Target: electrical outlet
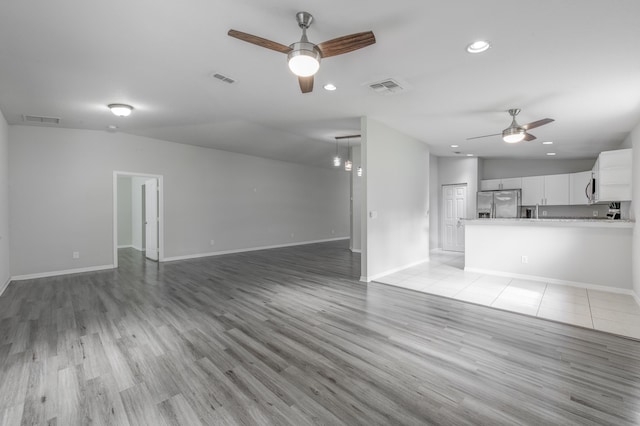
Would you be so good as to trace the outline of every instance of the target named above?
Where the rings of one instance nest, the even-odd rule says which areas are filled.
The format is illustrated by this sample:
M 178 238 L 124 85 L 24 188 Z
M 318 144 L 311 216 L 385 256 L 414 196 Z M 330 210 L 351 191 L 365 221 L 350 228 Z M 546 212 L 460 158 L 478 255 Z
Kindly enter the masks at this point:
M 78 251 L 74 251 L 72 254 L 73 259 L 79 259 L 80 257 L 80 253 Z
M 547 215 L 547 211 L 543 210 L 542 215 L 544 217 L 548 216 Z
M 593 217 L 597 217 L 598 216 L 598 212 L 599 211 L 595 210 L 593 212 Z
M 524 264 L 528 264 L 528 256 L 523 256 L 525 255 L 521 256 L 521 263 Z
M 331 232 L 332 235 L 335 234 L 335 230 L 332 229 Z
M 210 240 L 210 245 L 213 246 L 215 245 L 215 240 L 213 239 Z

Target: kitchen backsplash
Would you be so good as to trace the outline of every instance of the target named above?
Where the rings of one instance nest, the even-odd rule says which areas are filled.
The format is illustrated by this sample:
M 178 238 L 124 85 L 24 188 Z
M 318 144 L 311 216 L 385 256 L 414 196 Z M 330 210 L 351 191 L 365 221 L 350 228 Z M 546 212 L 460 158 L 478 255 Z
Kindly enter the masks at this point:
M 591 218 L 606 218 L 609 208 L 608 204 L 595 204 L 593 205 L 579 205 L 557 206 L 539 206 L 539 218 Z M 521 217 L 526 217 L 526 209 L 530 207 L 533 211 L 534 216 L 535 214 L 535 206 L 523 206 L 521 209 Z M 597 212 L 597 216 L 594 216 L 594 212 Z M 544 214 L 546 211 L 546 217 Z

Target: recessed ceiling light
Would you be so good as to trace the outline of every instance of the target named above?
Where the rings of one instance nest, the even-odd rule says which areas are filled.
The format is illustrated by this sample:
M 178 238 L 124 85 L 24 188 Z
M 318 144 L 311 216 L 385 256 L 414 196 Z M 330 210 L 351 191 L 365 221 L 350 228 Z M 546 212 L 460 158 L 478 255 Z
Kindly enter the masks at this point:
M 121 117 L 125 117 L 130 115 L 133 109 L 133 107 L 129 105 L 123 104 L 109 104 L 108 107 L 114 115 Z
M 335 91 L 337 88 L 334 84 L 330 83 L 324 85 L 324 89 L 328 91 Z
M 471 157 L 474 155 L 472 154 L 466 154 L 467 157 Z
M 108 125 L 107 128 L 108 131 L 110 131 L 114 132 L 119 128 L 115 125 Z
M 554 152 L 550 152 L 545 154 L 548 156 L 554 156 L 557 154 Z
M 547 145 L 552 145 L 553 143 L 553 141 L 544 141 L 546 142 L 542 142 L 542 144 Z
M 466 49 L 468 53 L 481 53 L 487 50 L 491 47 L 491 45 L 488 41 L 482 40 L 478 40 L 468 45 Z
M 460 146 L 458 145 L 454 144 L 449 146 L 452 148 L 457 148 Z

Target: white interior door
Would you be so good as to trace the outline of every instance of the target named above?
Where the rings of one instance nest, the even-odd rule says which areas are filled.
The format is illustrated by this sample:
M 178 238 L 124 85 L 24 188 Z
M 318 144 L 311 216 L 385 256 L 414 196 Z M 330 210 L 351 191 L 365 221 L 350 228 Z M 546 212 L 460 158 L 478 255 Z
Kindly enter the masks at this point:
M 464 228 L 464 222 L 459 219 L 466 218 L 466 212 L 467 202 L 466 197 L 467 189 L 466 184 L 462 185 L 443 185 L 443 225 L 442 229 L 443 241 L 442 248 L 444 250 L 464 252 L 465 245 Z
M 145 181 L 145 250 L 145 254 L 147 258 L 158 261 L 158 253 L 158 185 L 156 179 L 150 179 Z

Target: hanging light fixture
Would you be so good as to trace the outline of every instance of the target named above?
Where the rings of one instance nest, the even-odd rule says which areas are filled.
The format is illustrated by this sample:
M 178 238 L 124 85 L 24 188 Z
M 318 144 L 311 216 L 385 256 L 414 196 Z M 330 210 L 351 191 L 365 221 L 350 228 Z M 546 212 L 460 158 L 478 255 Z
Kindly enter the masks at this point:
M 357 171 L 357 176 L 360 177 L 362 176 L 363 172 L 363 170 L 361 166 L 358 166 Z
M 334 167 L 340 167 L 341 163 L 341 159 L 338 153 L 338 138 L 336 138 L 336 150 L 335 155 L 333 159 L 333 163 Z
M 347 159 L 345 162 L 345 171 L 351 172 L 352 170 L 353 165 L 350 159 L 350 140 L 351 139 L 347 138 L 348 143 L 347 154 Z

